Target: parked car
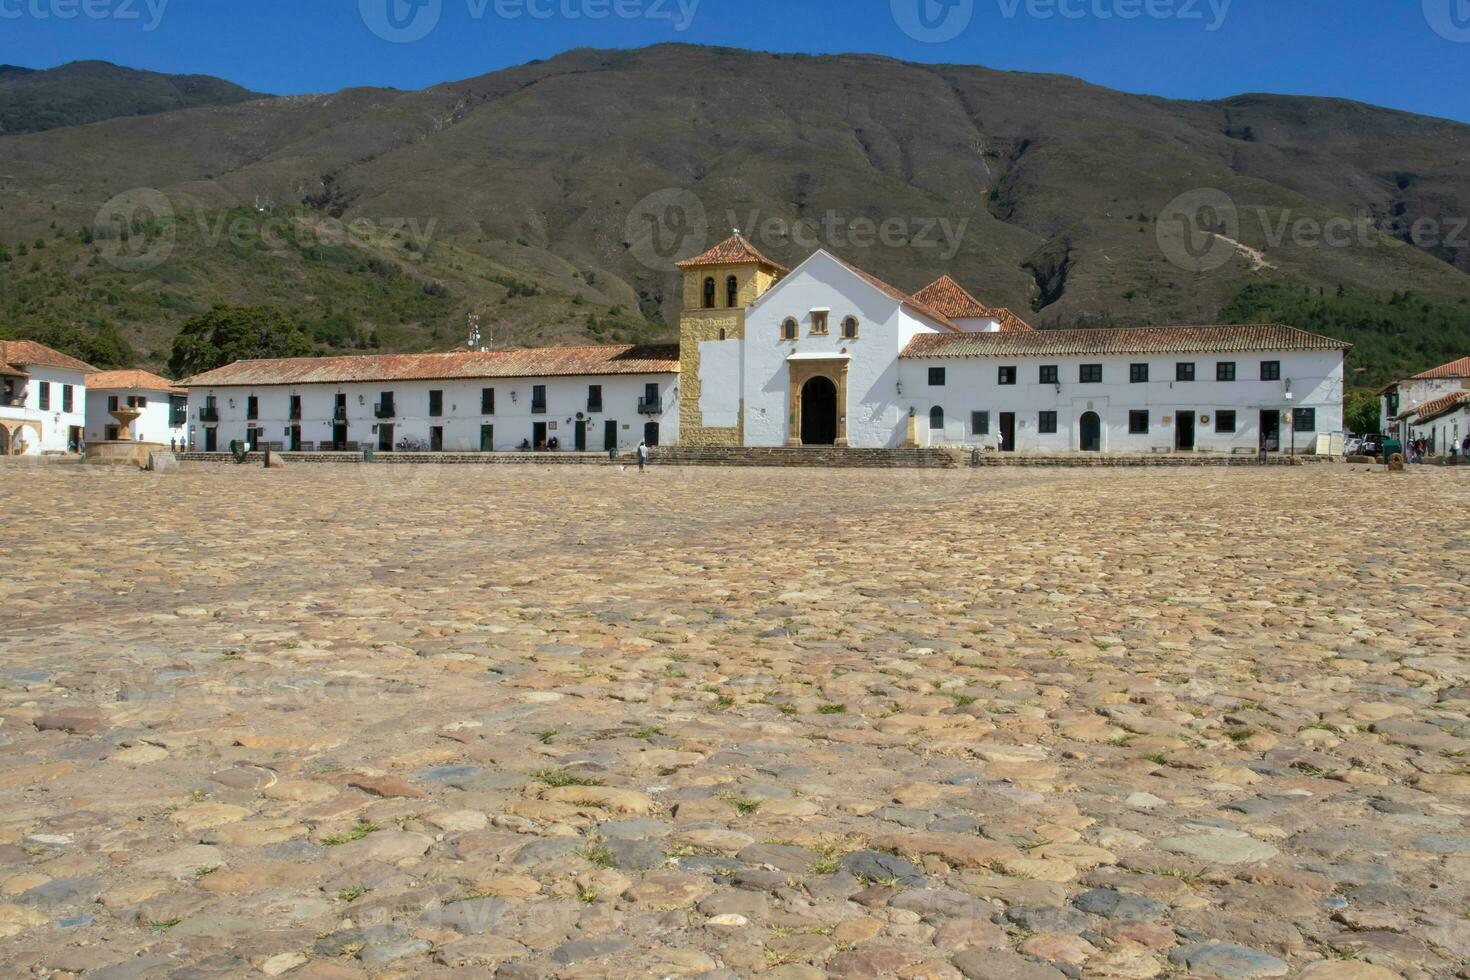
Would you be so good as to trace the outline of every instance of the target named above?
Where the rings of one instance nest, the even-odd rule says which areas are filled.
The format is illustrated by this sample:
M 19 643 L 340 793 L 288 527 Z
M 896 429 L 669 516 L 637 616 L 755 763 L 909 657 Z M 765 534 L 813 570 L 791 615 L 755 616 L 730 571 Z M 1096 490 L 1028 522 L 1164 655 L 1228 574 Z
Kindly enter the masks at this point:
M 1356 455 L 1370 456 L 1379 459 L 1384 458 L 1385 454 L 1390 455 L 1402 452 L 1402 446 L 1399 440 L 1390 436 L 1385 436 L 1377 434 L 1371 434 L 1361 438 L 1349 454 Z

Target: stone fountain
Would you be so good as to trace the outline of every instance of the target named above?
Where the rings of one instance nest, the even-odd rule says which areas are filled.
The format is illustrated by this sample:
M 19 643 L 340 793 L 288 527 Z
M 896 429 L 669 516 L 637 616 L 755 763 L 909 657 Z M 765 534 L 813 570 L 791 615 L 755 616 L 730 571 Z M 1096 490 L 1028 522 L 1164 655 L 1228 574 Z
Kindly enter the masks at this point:
M 136 441 L 131 438 L 132 433 L 131 426 L 143 414 L 138 408 L 121 404 L 117 409 L 110 411 L 111 416 L 117 421 L 119 434 L 122 438 L 97 442 L 90 442 L 86 445 L 85 460 L 88 464 L 101 465 L 134 465 L 144 469 L 148 468 L 150 452 L 165 451 L 169 448 L 161 444 Z

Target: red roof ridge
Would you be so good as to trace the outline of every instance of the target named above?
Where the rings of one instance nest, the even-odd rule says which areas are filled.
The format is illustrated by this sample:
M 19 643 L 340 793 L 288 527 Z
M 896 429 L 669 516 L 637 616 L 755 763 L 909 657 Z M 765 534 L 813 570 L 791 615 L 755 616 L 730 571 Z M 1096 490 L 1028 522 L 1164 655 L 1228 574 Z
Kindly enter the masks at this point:
M 390 353 L 242 360 L 200 374 L 179 383 L 187 387 L 363 382 L 390 380 L 444 380 L 499 377 L 506 378 L 567 377 L 593 375 L 679 373 L 679 357 L 677 344 L 643 345 L 620 344 L 505 349 L 490 351 L 430 352 L 409 354 Z
M 1431 421 L 1452 411 L 1461 403 L 1470 403 L 1470 390 L 1464 390 L 1441 396 L 1418 406 L 1406 413 L 1402 413 L 1398 418 L 1406 418 L 1417 415 L 1422 423 Z
M 1436 367 L 1429 370 L 1413 376 L 1413 380 L 1444 379 L 1462 377 L 1470 377 L 1470 356 L 1466 356 Z
M 137 389 L 183 393 L 184 389 L 163 377 L 141 369 L 123 369 L 119 370 L 98 371 L 88 374 L 85 385 L 90 389 L 97 390 L 114 390 Z
M 20 367 L 35 365 L 49 366 L 84 373 L 91 373 L 97 370 L 94 366 L 40 343 L 30 340 L 0 340 L 0 361 Z
M 1281 350 L 1351 350 L 1350 344 L 1283 324 L 1237 324 L 1126 328 L 1097 328 L 1070 330 L 1003 331 L 999 333 L 968 332 L 957 335 L 921 335 L 913 339 L 900 357 L 959 357 L 1007 354 L 1036 355 L 1056 354 L 1067 355 L 1121 353 L 1217 352 L 1221 353 Z
M 699 255 L 674 263 L 677 268 L 694 268 L 702 266 L 752 263 L 772 269 L 782 274 L 788 274 L 790 270 L 768 258 L 742 235 L 738 233 L 717 244 Z

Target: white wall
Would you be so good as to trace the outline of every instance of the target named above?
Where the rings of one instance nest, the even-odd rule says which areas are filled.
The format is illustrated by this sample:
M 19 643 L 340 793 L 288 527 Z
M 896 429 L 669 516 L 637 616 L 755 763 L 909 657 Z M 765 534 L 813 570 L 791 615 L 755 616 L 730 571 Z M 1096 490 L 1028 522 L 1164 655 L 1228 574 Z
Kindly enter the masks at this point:
M 742 393 L 742 360 L 744 343 L 738 340 L 700 342 L 700 394 L 699 407 L 704 427 L 735 428 L 739 425 Z
M 1409 426 L 1409 438 L 1432 440 L 1434 452 L 1440 455 L 1448 455 L 1451 447 L 1460 447 L 1467 435 L 1470 435 L 1470 405 L 1463 406 L 1456 412 L 1438 418 L 1426 423 Z
M 1179 411 L 1196 412 L 1196 450 L 1205 451 L 1255 450 L 1259 444 L 1259 412 L 1265 409 L 1316 408 L 1316 432 L 1296 434 L 1297 452 L 1312 452 L 1318 434 L 1342 431 L 1343 359 L 1341 352 L 1293 352 L 1094 357 L 1011 357 L 902 360 L 905 412 L 912 405 L 918 415 L 920 440 L 926 445 L 993 446 L 1000 428 L 1000 413 L 1015 412 L 1017 452 L 1051 453 L 1080 450 L 1082 414 L 1094 410 L 1101 418 L 1103 452 L 1146 452 L 1175 448 L 1174 419 Z M 1151 414 L 1149 434 L 1129 434 L 1129 411 L 1146 409 Z M 1081 364 L 1103 364 L 1103 383 L 1085 385 L 1079 381 Z M 1237 412 L 1235 433 L 1215 433 L 1216 418 L 1220 409 Z M 971 431 L 971 412 L 990 412 L 990 435 L 976 437 Z M 1260 381 L 1260 362 L 1280 360 L 1282 381 Z M 1234 361 L 1238 374 L 1235 382 L 1216 382 L 1216 362 Z M 1177 361 L 1194 362 L 1197 381 L 1175 383 Z M 1038 430 L 1041 411 L 1057 412 L 1057 433 L 1044 435 Z M 1041 365 L 1057 365 L 1061 388 L 1039 382 Z M 1149 363 L 1149 382 L 1131 384 L 1131 364 Z M 944 409 L 946 425 L 942 432 L 930 430 L 930 410 L 937 405 Z M 1016 386 L 998 385 L 999 366 L 1017 367 Z M 941 388 L 928 385 L 928 368 L 945 367 L 947 383 Z M 1291 430 L 1281 428 L 1282 450 L 1291 447 Z M 1294 399 L 1284 399 L 1288 379 Z
M 86 394 L 84 373 L 41 365 L 24 366 L 31 376 L 26 381 L 24 406 L 0 407 L 0 418 L 38 422 L 43 430 L 39 439 L 32 428 L 18 430 L 16 438 L 26 440 L 25 455 L 69 452 L 70 432 L 73 426 L 82 431 L 85 427 Z M 64 390 L 69 386 L 72 391 L 72 412 L 64 411 Z M 49 409 L 41 410 L 41 398 L 43 385 L 49 389 Z
M 165 391 L 142 389 L 125 389 L 121 390 L 88 390 L 86 401 L 86 438 L 88 442 L 100 442 L 106 439 L 107 427 L 118 424 L 108 411 L 109 398 L 116 397 L 120 406 L 128 405 L 129 398 L 143 398 L 147 400 L 143 413 L 132 425 L 131 436 L 136 441 L 169 445 L 173 439 L 181 445 L 185 443 L 187 435 L 187 425 L 176 427 L 170 425 L 170 394 Z M 120 438 L 129 438 L 120 433 Z
M 1396 412 L 1390 413 L 1390 398 L 1387 394 L 1380 397 L 1380 432 L 1404 438 L 1408 430 L 1407 423 L 1393 421 L 1393 414 L 1401 414 L 1441 397 L 1470 387 L 1470 380 L 1458 378 L 1442 378 L 1438 379 L 1410 379 L 1397 384 L 1398 400 Z
M 816 253 L 768 291 L 746 313 L 744 392 L 746 409 L 745 443 L 756 448 L 787 445 L 789 410 L 788 358 L 794 353 L 836 355 L 845 351 L 850 358 L 848 378 L 847 437 L 852 447 L 892 447 L 901 445 L 906 434 L 906 407 L 901 413 L 897 390 L 899 378 L 898 353 L 915 334 L 937 332 L 940 328 L 913 314 L 894 299 L 823 252 Z M 828 335 L 812 335 L 811 309 L 830 308 Z M 781 325 L 788 316 L 798 319 L 798 339 L 794 342 L 781 340 Z M 850 315 L 859 318 L 857 339 L 844 339 L 841 333 L 843 320 Z
M 365 449 L 379 446 L 374 427 L 384 423 L 394 425 L 393 442 L 410 437 L 429 443 L 431 427 L 442 426 L 446 452 L 479 452 L 482 424 L 492 425 L 495 451 L 517 450 L 523 440 L 532 440 L 535 423 L 548 423 L 548 438 L 558 438 L 562 452 L 574 450 L 575 420 L 579 411 L 586 417 L 588 451 L 604 451 L 604 425 L 609 419 L 618 423 L 618 449 L 630 450 L 644 439 L 645 422 L 659 422 L 661 443 L 672 446 L 678 439 L 677 374 L 650 374 L 541 379 L 495 379 L 439 381 L 408 381 L 290 386 L 192 387 L 189 396 L 189 444 L 196 450 L 204 449 L 206 424 L 199 419 L 209 395 L 214 395 L 219 416 L 217 450 L 226 451 L 232 440 L 245 441 L 248 427 L 263 428 L 266 442 L 289 448 L 290 396 L 302 396 L 301 435 L 303 442 L 330 449 L 335 395 L 347 395 L 348 440 Z M 646 383 L 657 383 L 663 403 L 661 415 L 643 416 L 637 411 Z M 374 415 L 381 393 L 393 392 L 395 418 L 380 420 Z M 547 413 L 532 414 L 532 388 L 539 383 L 547 387 Z M 588 413 L 588 388 L 596 383 L 602 385 L 602 412 Z M 443 390 L 443 418 L 429 418 L 430 390 Z M 495 389 L 495 415 L 481 416 L 481 389 Z M 259 398 L 259 419 L 247 420 L 248 397 L 253 394 Z

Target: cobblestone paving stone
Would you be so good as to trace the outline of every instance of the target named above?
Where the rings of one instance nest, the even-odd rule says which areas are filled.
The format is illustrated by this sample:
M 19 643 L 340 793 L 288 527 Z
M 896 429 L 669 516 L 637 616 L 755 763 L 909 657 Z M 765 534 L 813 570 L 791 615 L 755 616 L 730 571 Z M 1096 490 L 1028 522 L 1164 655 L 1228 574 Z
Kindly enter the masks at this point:
M 1427 469 L 1399 476 L 1348 466 L 1272 470 L 960 472 L 567 468 L 293 467 L 283 471 L 199 464 L 162 476 L 24 463 L 0 467 L 6 555 L 0 601 L 0 977 L 656 977 L 1147 978 L 1162 975 L 1370 980 L 1470 976 L 1470 473 Z

